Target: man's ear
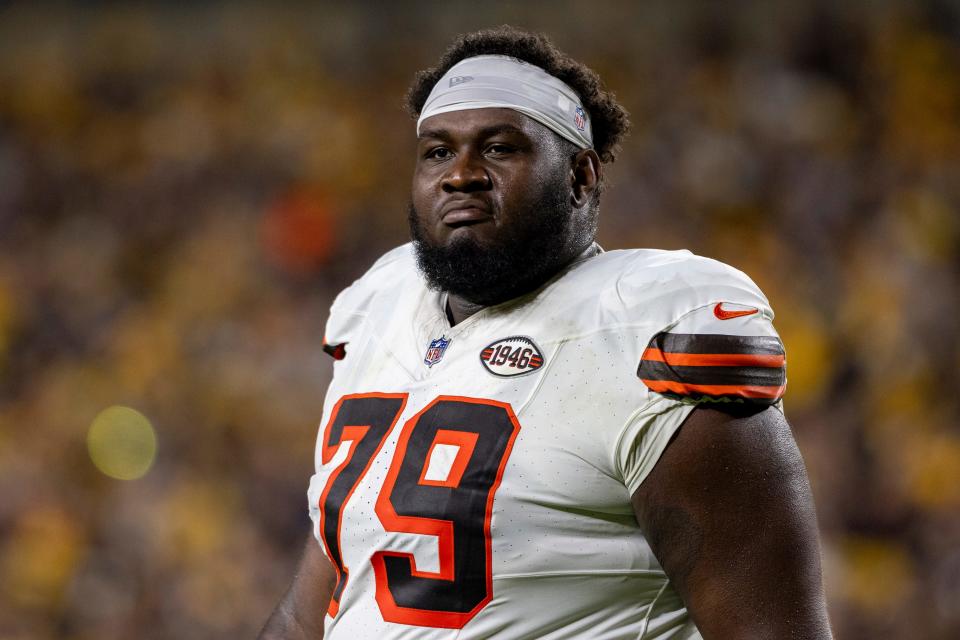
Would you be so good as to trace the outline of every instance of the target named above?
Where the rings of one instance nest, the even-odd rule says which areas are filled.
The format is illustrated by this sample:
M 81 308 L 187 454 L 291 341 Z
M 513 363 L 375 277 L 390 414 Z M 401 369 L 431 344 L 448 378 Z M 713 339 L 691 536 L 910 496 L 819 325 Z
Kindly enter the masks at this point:
M 602 175 L 602 167 L 598 154 L 592 149 L 584 149 L 579 151 L 573 156 L 571 164 L 571 203 L 575 208 L 579 209 L 589 204 L 593 192 L 598 188 Z

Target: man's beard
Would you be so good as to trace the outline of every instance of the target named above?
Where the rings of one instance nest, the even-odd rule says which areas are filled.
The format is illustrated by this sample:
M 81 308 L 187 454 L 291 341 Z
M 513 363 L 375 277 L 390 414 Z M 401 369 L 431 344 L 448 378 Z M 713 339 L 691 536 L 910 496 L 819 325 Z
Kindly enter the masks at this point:
M 573 258 L 570 247 L 584 248 L 587 241 L 592 239 L 592 232 L 579 228 L 571 235 L 571 227 L 576 224 L 571 213 L 565 175 L 544 184 L 540 199 L 527 210 L 515 213 L 512 227 L 491 246 L 483 245 L 470 235 L 456 238 L 446 246 L 433 245 L 427 237 L 412 203 L 409 208 L 409 223 L 419 268 L 431 288 L 451 293 L 475 304 L 487 306 L 506 301 L 535 289 L 548 280 Z

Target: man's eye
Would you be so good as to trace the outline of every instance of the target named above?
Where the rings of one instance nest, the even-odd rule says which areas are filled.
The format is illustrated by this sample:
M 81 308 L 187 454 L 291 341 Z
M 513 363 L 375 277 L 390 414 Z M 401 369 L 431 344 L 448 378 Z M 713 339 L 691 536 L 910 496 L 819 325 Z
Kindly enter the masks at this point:
M 504 144 L 492 144 L 487 147 L 487 153 L 498 154 L 504 154 L 511 153 L 514 149 L 508 145 Z
M 450 153 L 449 149 L 442 147 L 437 147 L 430 149 L 426 152 L 425 157 L 431 159 L 439 159 L 437 160 L 445 159 L 449 157 Z

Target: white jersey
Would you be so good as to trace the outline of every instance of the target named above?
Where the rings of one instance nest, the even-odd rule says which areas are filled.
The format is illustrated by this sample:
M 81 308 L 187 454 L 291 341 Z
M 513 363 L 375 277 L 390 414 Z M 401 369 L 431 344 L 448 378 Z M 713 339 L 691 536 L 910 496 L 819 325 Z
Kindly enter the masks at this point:
M 536 293 L 480 311 L 452 328 L 444 312 L 444 295 L 427 288 L 416 267 L 411 245 L 391 251 L 334 301 L 324 346 L 337 359 L 324 410 L 308 497 L 315 535 L 339 574 L 326 622 L 327 640 L 466 639 L 508 638 L 673 639 L 701 637 L 637 525 L 630 500 L 697 401 L 735 399 L 777 404 L 784 387 L 783 352 L 767 300 L 747 276 L 723 264 L 682 251 L 634 250 L 585 255 Z

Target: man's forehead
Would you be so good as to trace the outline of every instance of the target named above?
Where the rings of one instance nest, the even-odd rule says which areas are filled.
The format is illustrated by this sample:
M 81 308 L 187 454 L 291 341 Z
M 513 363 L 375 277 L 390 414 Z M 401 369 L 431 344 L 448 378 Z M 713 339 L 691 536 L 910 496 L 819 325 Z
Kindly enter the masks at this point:
M 531 118 L 513 109 L 498 107 L 489 107 L 446 112 L 430 116 L 421 122 L 419 138 L 458 136 L 471 136 L 487 134 L 494 132 L 513 132 L 525 134 L 531 137 L 539 137 L 550 130 Z

